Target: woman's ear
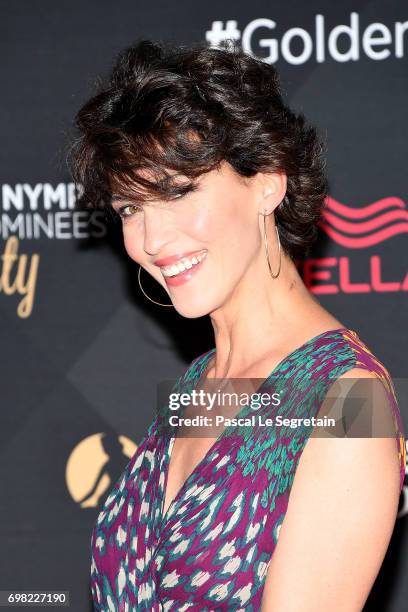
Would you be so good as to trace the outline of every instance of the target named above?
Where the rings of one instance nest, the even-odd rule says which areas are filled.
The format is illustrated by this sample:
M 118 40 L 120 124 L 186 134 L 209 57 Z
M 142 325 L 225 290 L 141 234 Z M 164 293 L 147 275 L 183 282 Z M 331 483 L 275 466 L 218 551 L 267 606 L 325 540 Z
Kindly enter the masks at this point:
M 265 210 L 269 214 L 279 205 L 285 196 L 287 187 L 287 178 L 286 174 L 282 172 L 268 173 L 260 173 L 258 175 L 258 187 L 260 195 L 259 200 L 259 212 L 265 213 Z

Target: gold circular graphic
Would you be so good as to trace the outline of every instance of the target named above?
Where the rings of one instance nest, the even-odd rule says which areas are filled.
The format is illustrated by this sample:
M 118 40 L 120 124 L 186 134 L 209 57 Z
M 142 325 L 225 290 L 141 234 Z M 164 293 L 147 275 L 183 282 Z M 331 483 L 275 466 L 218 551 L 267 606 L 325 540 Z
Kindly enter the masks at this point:
M 87 437 L 79 442 L 70 454 L 67 462 L 65 476 L 68 490 L 73 500 L 82 508 L 97 507 L 101 497 L 109 488 L 114 485 L 129 461 L 136 451 L 137 445 L 130 439 L 122 435 L 100 432 Z

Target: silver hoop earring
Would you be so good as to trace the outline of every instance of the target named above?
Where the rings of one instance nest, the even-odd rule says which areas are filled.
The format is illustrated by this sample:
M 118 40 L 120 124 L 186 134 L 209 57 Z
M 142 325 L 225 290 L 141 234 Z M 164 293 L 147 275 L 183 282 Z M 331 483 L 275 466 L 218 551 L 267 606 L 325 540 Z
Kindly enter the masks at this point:
M 264 241 L 267 260 L 268 265 L 270 273 L 273 279 L 275 279 L 279 276 L 281 268 L 281 245 L 279 237 L 279 233 L 277 225 L 275 223 L 275 226 L 277 237 L 279 248 L 279 263 L 278 272 L 274 275 L 271 268 L 268 251 L 268 244 L 266 230 L 266 214 L 264 214 Z
M 163 304 L 156 301 L 149 297 L 144 290 L 141 284 L 141 270 L 142 268 L 139 264 L 138 279 L 139 285 L 142 292 L 145 296 L 148 299 L 152 302 L 158 305 L 168 307 L 174 307 L 173 304 Z

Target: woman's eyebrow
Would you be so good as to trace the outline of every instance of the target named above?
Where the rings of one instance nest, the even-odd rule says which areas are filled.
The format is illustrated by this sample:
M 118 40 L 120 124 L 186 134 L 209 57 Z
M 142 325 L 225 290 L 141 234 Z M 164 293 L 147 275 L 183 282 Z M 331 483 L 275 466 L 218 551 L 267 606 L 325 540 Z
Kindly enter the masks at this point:
M 129 200 L 129 198 L 125 196 L 116 195 L 112 195 L 110 199 L 110 205 L 113 207 L 116 202 L 127 201 Z

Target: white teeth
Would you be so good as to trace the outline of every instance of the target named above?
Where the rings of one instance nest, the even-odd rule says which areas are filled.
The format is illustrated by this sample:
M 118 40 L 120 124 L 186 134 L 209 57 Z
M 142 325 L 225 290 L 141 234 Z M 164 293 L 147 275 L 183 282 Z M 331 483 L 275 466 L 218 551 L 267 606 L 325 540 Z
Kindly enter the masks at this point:
M 161 270 L 164 276 L 171 277 L 169 276 L 174 276 L 186 270 L 191 268 L 199 263 L 205 257 L 207 252 L 203 252 L 198 255 L 194 255 L 193 257 L 189 258 L 184 258 L 175 264 L 169 266 L 161 267 Z

